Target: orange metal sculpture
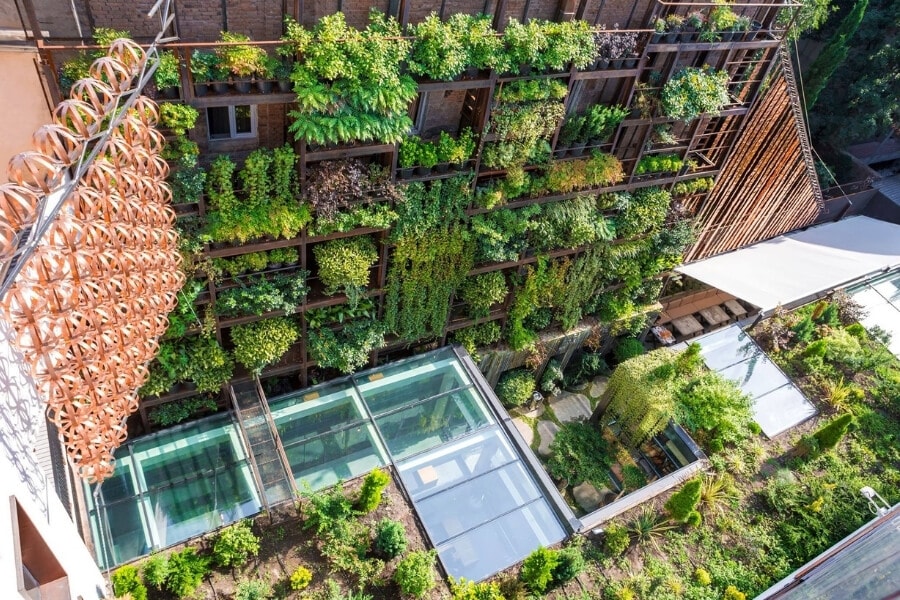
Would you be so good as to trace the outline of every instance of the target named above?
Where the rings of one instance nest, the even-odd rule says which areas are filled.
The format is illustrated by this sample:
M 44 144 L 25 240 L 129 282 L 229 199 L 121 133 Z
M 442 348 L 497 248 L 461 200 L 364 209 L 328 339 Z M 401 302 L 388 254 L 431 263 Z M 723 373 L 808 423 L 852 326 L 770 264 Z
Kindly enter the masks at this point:
M 32 371 L 46 399 L 48 417 L 58 427 L 64 446 L 79 475 L 92 483 L 113 474 L 113 451 L 126 440 L 126 418 L 138 408 L 137 389 L 147 380 L 147 364 L 159 350 L 157 340 L 168 327 L 167 315 L 175 306 L 177 292 L 183 284 L 170 193 L 165 181 L 169 166 L 159 155 L 164 139 L 154 128 L 159 116 L 155 102 L 141 95 L 106 141 L 23 267 L 1 304 L 16 329 L 18 348 L 32 364 Z M 147 59 L 141 48 L 130 40 L 116 40 L 106 57 L 96 60 L 90 71 L 91 77 L 73 84 L 70 99 L 60 103 L 54 112 L 54 123 L 38 128 L 33 137 L 35 150 L 14 156 L 8 169 L 12 183 L 0 184 L 0 262 L 11 261 L 28 229 L 39 219 L 47 195 L 60 184 L 68 168 L 77 162 L 103 124 L 117 113 L 121 93 L 126 92 Z

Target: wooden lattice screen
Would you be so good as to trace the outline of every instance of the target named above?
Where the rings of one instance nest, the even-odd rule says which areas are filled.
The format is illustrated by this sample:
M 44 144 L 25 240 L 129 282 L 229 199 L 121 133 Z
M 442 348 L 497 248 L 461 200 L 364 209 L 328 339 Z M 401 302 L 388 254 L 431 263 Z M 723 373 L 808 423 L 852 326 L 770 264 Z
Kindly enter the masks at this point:
M 47 404 L 48 417 L 58 427 L 64 446 L 80 477 L 96 482 L 113 473 L 113 452 L 126 438 L 125 418 L 138 408 L 137 390 L 147 378 L 147 364 L 158 350 L 157 340 L 168 326 L 167 314 L 175 305 L 177 292 L 183 283 L 169 187 L 164 183 L 169 167 L 159 154 L 165 141 L 154 127 L 158 118 L 157 104 L 139 95 L 104 142 L 104 128 L 122 111 L 121 99 L 142 71 L 148 56 L 130 40 L 116 40 L 107 55 L 94 61 L 89 76 L 73 85 L 69 99 L 57 105 L 52 123 L 38 128 L 33 137 L 35 150 L 17 155 L 10 162 L 10 183 L 0 184 L 0 263 L 18 260 L 17 249 L 45 212 L 52 192 L 64 184 L 64 176 L 84 156 L 86 149 L 103 141 L 99 152 L 66 199 L 33 253 L 29 255 L 1 304 L 17 335 L 17 345 L 30 366 Z
M 697 241 L 686 253 L 685 261 L 693 261 L 739 248 L 811 224 L 820 211 L 803 153 L 796 117 L 790 105 L 791 99 L 785 78 L 779 74 L 755 110 L 718 178 L 714 188 L 696 213 Z

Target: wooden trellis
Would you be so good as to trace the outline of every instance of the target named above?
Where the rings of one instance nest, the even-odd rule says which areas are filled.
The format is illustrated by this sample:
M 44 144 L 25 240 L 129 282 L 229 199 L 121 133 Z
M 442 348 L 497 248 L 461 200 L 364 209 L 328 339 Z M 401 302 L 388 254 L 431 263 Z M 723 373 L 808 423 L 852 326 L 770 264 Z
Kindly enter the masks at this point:
M 820 213 L 813 182 L 810 178 L 802 148 L 796 118 L 791 106 L 792 100 L 785 77 L 780 73 L 774 77 L 770 88 L 750 116 L 753 125 L 742 132 L 712 191 L 699 208 L 696 215 L 698 238 L 686 254 L 685 261 L 693 261 L 739 248 L 811 224 Z

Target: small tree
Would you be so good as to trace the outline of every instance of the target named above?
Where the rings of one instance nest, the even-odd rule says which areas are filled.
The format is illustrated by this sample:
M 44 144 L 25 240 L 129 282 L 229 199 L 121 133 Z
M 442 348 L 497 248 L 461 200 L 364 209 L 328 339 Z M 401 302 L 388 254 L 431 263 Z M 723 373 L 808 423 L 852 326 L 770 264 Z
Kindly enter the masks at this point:
M 401 522 L 384 518 L 377 524 L 375 532 L 375 548 L 387 558 L 391 559 L 403 553 L 406 549 L 408 544 L 405 529 Z
M 673 494 L 665 504 L 664 507 L 674 521 L 682 523 L 697 521 L 694 513 L 700 514 L 696 509 L 700 501 L 701 491 L 701 479 L 694 479 L 689 481 L 677 492 Z
M 391 480 L 389 474 L 381 469 L 376 469 L 368 474 L 364 479 L 357 503 L 357 508 L 364 513 L 368 513 L 376 509 L 381 503 L 383 491 L 387 487 Z
M 807 109 L 811 109 L 815 104 L 819 95 L 826 85 L 834 72 L 845 60 L 849 52 L 849 43 L 863 19 L 869 0 L 857 0 L 851 11 L 842 21 L 834 35 L 816 59 L 810 66 L 806 75 L 806 97 Z
M 799 456 L 810 456 L 815 457 L 835 447 L 840 441 L 847 431 L 853 421 L 853 414 L 846 413 L 833 420 L 816 431 L 811 435 L 802 437 L 794 452 Z

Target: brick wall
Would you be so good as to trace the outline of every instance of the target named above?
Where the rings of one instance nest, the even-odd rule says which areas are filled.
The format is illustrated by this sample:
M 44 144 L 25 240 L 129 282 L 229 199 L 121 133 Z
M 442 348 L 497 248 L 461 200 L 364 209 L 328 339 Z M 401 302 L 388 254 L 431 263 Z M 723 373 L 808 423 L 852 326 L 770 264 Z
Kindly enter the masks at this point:
M 465 96 L 465 90 L 458 90 L 445 95 L 445 92 L 434 92 L 428 94 L 425 119 L 420 132 L 421 137 L 428 139 L 438 136 L 441 130 L 445 130 L 454 135 L 456 134 L 460 119 L 460 115 Z
M 92 14 L 94 27 L 105 27 L 128 31 L 134 37 L 138 39 L 154 38 L 159 29 L 159 17 L 148 18 L 146 15 L 152 7 L 155 0 L 132 0 L 125 2 L 121 0 L 89 0 L 87 4 Z
M 277 148 L 290 139 L 286 139 L 286 119 L 287 105 L 281 104 L 275 104 L 269 105 L 257 105 L 257 136 L 252 138 L 246 138 L 227 140 L 209 140 L 208 127 L 205 109 L 200 109 L 200 116 L 197 120 L 195 128 L 191 131 L 190 138 L 199 145 L 202 158 L 210 162 L 215 155 L 228 154 L 237 162 L 243 160 L 249 152 L 259 147 Z

